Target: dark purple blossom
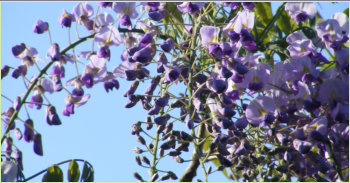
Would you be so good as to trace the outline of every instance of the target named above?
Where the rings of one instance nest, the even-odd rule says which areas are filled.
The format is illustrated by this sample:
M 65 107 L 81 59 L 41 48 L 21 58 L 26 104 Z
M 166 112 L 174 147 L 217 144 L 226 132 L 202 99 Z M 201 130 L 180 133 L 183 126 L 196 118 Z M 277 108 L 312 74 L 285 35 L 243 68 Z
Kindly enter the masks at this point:
M 56 114 L 56 110 L 54 106 L 50 105 L 49 105 L 46 110 L 46 120 L 49 125 L 61 125 L 61 121 L 57 113 Z
M 58 20 L 59 24 L 65 27 L 71 27 L 71 24 L 74 20 L 75 22 L 75 17 L 71 14 L 69 13 L 65 10 L 63 10 Z
M 252 10 L 255 6 L 253 2 L 241 2 L 241 4 L 243 8 L 248 10 Z
M 34 135 L 33 144 L 34 148 L 34 152 L 38 155 L 43 156 L 42 140 L 41 135 L 37 133 L 37 134 Z
M 24 140 L 27 142 L 31 142 L 34 138 L 34 125 L 32 120 L 31 119 L 27 119 L 24 124 Z
M 27 73 L 27 66 L 25 65 L 20 65 L 18 66 L 14 69 L 12 73 L 12 77 L 16 79 L 20 76 L 23 75 L 24 77 Z
M 23 43 L 21 43 L 21 44 L 13 46 L 12 48 L 12 52 L 15 57 L 17 57 L 22 53 L 24 53 L 22 52 L 26 49 L 26 45 Z
M 174 41 L 172 38 L 168 38 L 167 40 L 163 42 L 160 46 L 163 51 L 165 52 L 169 52 L 171 51 L 173 47 Z
M 125 26 L 129 27 L 128 28 L 128 30 L 132 30 L 132 23 L 130 17 L 127 15 L 123 15 L 120 19 L 120 25 Z
M 43 22 L 43 21 L 39 19 L 34 25 L 33 30 L 34 33 L 41 34 L 45 32 L 49 29 L 49 24 L 47 22 Z
M 62 114 L 66 116 L 71 116 L 69 115 L 74 114 L 74 103 L 68 103 L 63 109 Z

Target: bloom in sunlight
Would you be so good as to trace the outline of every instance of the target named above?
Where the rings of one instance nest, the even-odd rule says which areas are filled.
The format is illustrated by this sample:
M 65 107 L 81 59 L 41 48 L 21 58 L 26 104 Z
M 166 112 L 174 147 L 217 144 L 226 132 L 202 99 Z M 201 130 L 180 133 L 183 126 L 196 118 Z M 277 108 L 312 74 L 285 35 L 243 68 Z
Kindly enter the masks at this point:
M 298 2 L 287 2 L 285 6 L 285 10 L 289 12 L 289 14 L 293 19 L 296 22 L 304 22 L 308 19 L 306 18 L 313 18 L 316 14 L 317 10 L 315 5 L 313 4 L 315 3 L 305 2 L 300 3 Z

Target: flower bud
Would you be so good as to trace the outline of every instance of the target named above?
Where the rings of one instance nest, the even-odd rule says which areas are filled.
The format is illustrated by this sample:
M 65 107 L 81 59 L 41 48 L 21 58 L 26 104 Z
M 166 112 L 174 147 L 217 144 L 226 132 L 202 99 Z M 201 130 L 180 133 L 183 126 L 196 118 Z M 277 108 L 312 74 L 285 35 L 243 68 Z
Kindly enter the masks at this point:
M 5 65 L 1 68 L 1 79 L 2 79 L 8 75 L 10 68 L 9 66 Z
M 167 40 L 163 42 L 160 46 L 163 51 L 165 52 L 169 52 L 171 51 L 173 47 L 174 41 L 172 38 L 168 38 Z
M 142 164 L 141 160 L 139 156 L 135 156 L 135 160 L 140 167 Z
M 33 138 L 34 146 L 34 152 L 38 155 L 43 156 L 43 152 L 42 143 L 41 135 L 37 133 L 37 134 L 34 135 L 34 140 Z
M 143 145 L 145 145 L 146 144 L 145 139 L 141 136 L 137 136 L 137 141 Z
M 142 177 L 136 172 L 133 174 L 136 179 L 140 181 L 143 181 Z
M 27 119 L 25 122 L 24 129 L 24 140 L 27 142 L 29 142 L 33 140 L 34 138 L 34 128 L 33 124 L 34 125 L 32 120 L 31 119 Z
M 148 158 L 144 156 L 141 157 L 142 162 L 147 163 L 145 164 L 150 165 L 150 162 Z
M 20 129 L 19 128 L 15 128 L 14 131 L 15 135 L 17 140 L 21 140 L 23 136 L 23 135 Z

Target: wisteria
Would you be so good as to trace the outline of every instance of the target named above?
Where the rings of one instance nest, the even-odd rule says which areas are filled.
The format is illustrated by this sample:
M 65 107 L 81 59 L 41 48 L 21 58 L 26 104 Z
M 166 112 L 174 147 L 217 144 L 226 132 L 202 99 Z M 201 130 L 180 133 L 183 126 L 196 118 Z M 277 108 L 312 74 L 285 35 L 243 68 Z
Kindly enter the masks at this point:
M 141 170 L 135 170 L 134 177 L 139 181 L 176 181 L 187 182 L 196 180 L 197 169 L 202 169 L 203 181 L 209 181 L 212 173 L 220 171 L 231 181 L 331 181 L 349 181 L 349 25 L 348 12 L 337 12 L 331 17 L 321 18 L 314 3 L 291 2 L 283 3 L 273 15 L 270 2 L 186 2 L 182 3 L 166 2 L 99 2 L 96 10 L 91 3 L 81 2 L 72 7 L 72 11 L 65 10 L 57 17 L 58 22 L 45 22 L 44 17 L 33 23 L 33 34 L 49 34 L 51 46 L 45 50 L 38 50 L 27 43 L 19 43 L 8 50 L 21 64 L 2 65 L 1 79 L 23 79 L 27 89 L 23 94 L 13 99 L 6 97 L 6 89 L 3 85 L 2 97 L 11 103 L 11 107 L 2 110 L 2 120 L 5 131 L 1 139 L 2 149 L 2 181 L 27 181 L 44 173 L 42 181 L 64 181 L 60 164 L 69 163 L 69 181 L 94 181 L 92 164 L 80 159 L 60 162 L 29 178 L 24 176 L 24 167 L 31 166 L 23 164 L 22 157 L 31 152 L 22 152 L 15 142 L 22 140 L 33 144 L 33 152 L 39 156 L 46 155 L 42 140 L 46 138 L 36 128 L 38 119 L 29 118 L 27 107 L 42 111 L 45 120 L 49 128 L 64 124 L 67 117 L 79 114 L 81 105 L 89 105 L 90 96 L 98 97 L 91 93 L 91 88 L 103 87 L 106 93 L 119 95 L 128 99 L 125 104 L 116 104 L 115 108 L 131 108 L 140 104 L 147 115 L 136 122 L 130 120 L 131 135 L 124 138 L 135 138 L 140 145 L 134 148 L 136 164 L 148 170 L 149 177 L 140 176 Z M 63 31 L 83 27 L 90 34 L 81 38 L 77 32 L 77 41 L 62 45 L 52 42 L 50 25 L 59 23 Z M 187 163 L 187 168 L 178 175 L 170 168 L 156 166 L 166 157 L 171 157 L 178 163 Z M 65 94 L 63 108 L 56 107 L 48 99 L 59 92 Z M 83 47 L 84 51 L 75 52 L 82 42 L 92 42 L 93 47 Z M 121 79 L 131 84 L 126 91 L 119 91 Z M 122 55 L 116 55 L 111 51 L 113 47 L 123 50 Z M 190 160 L 182 159 L 185 153 L 193 153 Z M 77 162 L 84 162 L 84 169 L 80 171 Z M 67 78 L 65 73 L 76 73 L 73 78 Z M 43 68 L 39 67 L 37 62 L 46 60 Z M 182 93 L 173 93 L 175 87 Z M 110 63 L 118 63 L 113 69 Z M 39 52 L 46 57 L 39 58 Z M 147 84 L 142 89 L 139 84 Z M 261 13 L 262 9 L 268 13 Z

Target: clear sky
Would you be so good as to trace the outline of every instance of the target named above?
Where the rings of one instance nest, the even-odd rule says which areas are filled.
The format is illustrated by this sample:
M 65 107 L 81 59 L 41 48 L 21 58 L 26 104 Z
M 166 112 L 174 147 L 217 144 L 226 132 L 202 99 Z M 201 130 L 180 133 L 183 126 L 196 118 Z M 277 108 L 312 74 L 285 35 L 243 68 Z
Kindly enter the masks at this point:
M 134 160 L 135 154 L 131 149 L 139 145 L 131 134 L 131 125 L 137 121 L 143 121 L 147 113 L 138 105 L 128 110 L 123 107 L 127 100 L 122 95 L 132 83 L 118 78 L 121 88 L 107 94 L 101 83 L 93 88 L 84 91 L 93 95 L 87 104 L 77 109 L 74 115 L 67 117 L 61 115 L 61 111 L 65 104 L 63 99 L 68 94 L 64 91 L 46 95 L 49 99 L 55 105 L 63 124 L 59 126 L 49 126 L 45 120 L 45 107 L 41 110 L 29 109 L 30 116 L 34 121 L 35 129 L 41 133 L 43 139 L 44 157 L 37 156 L 33 151 L 33 144 L 15 140 L 15 143 L 23 153 L 24 173 L 27 178 L 41 170 L 61 161 L 74 158 L 84 159 L 93 164 L 95 171 L 95 181 L 103 182 L 116 181 L 137 181 L 132 176 L 133 172 L 137 171 L 147 180 L 149 180 L 148 170 L 138 166 Z M 76 3 L 64 2 L 38 2 L 34 3 L 20 2 L 1 2 L 1 65 L 9 65 L 14 67 L 20 64 L 20 60 L 14 58 L 11 52 L 11 47 L 22 42 L 37 49 L 41 58 L 47 61 L 46 52 L 50 45 L 48 34 L 38 35 L 32 32 L 34 23 L 39 19 L 49 22 L 53 42 L 57 42 L 63 49 L 68 44 L 67 29 L 60 26 L 57 20 L 64 8 L 70 13 Z M 1 93 L 12 99 L 25 92 L 22 79 L 14 80 L 10 76 L 1 81 Z M 316 3 L 317 7 L 324 19 L 330 18 L 333 13 L 341 11 L 349 7 L 349 3 L 333 3 Z M 176 163 L 172 158 L 160 162 L 160 169 L 174 171 L 179 178 L 186 167 L 188 163 L 180 164 Z M 120 58 L 122 47 L 111 48 L 112 54 L 111 61 L 107 64 L 110 71 L 121 62 Z M 219 172 L 209 176 L 209 181 L 227 181 L 227 179 Z M 13 104 L 1 97 L 1 111 L 4 111 Z M 77 51 L 91 48 L 91 41 L 81 45 Z M 88 35 L 82 27 L 78 27 L 81 37 Z M 66 74 L 64 81 L 75 76 L 75 72 Z M 33 66 L 27 76 L 39 73 Z M 66 71 L 73 71 L 75 67 L 71 64 L 66 65 Z M 24 110 L 19 114 L 21 119 L 26 120 L 27 116 Z M 67 166 L 62 166 L 66 182 L 67 180 Z M 143 92 L 148 83 L 139 86 L 139 92 Z M 199 167 L 197 177 L 203 180 L 202 172 Z M 76 40 L 75 32 L 71 29 L 72 41 Z M 17 121 L 16 126 L 23 129 L 23 123 Z M 190 159 L 191 152 L 182 157 L 186 160 Z M 274 11 L 280 3 L 272 3 Z M 96 11 L 97 3 L 90 3 Z M 41 177 L 31 181 L 41 181 Z M 4 131 L 3 124 L 0 130 Z M 154 134 L 154 130 L 149 133 Z

